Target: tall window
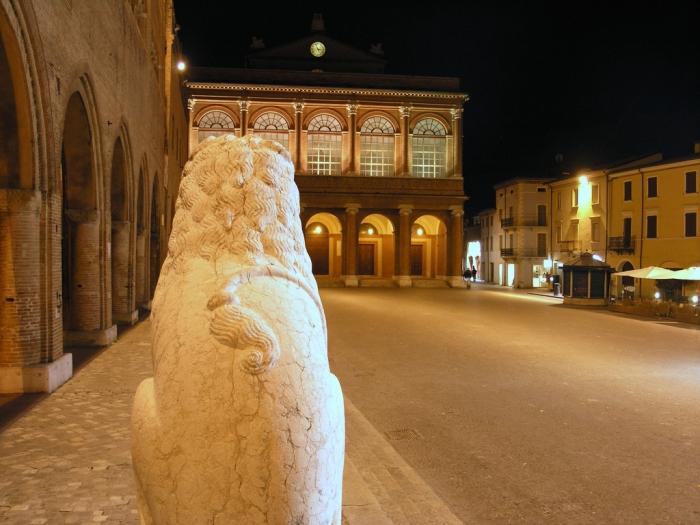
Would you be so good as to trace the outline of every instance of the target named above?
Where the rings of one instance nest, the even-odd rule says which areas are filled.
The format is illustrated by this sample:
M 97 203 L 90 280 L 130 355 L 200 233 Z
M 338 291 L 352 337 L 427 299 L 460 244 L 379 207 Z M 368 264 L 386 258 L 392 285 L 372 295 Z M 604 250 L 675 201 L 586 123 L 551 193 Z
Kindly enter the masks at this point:
M 647 238 L 652 239 L 657 238 L 657 215 L 647 215 L 647 223 L 646 234 Z
M 599 242 L 600 240 L 600 223 L 598 219 L 597 218 L 595 219 L 591 219 L 591 242 Z
M 685 193 L 697 193 L 697 177 L 695 171 L 685 172 Z
M 439 121 L 433 118 L 427 118 L 418 122 L 413 131 L 413 137 L 412 141 L 413 151 L 413 167 L 412 172 L 414 176 L 426 178 L 435 178 L 445 176 L 446 170 L 446 129 Z
M 624 181 L 623 191 L 624 195 L 624 201 L 631 201 L 632 199 L 632 181 Z
M 331 115 L 321 114 L 315 117 L 309 122 L 308 129 L 307 162 L 307 169 L 311 174 L 320 175 L 341 175 L 342 128 L 338 120 Z
M 579 189 L 577 188 L 573 188 L 572 191 L 572 207 L 577 208 L 579 205 Z
M 544 205 L 538 205 L 537 208 L 537 225 L 540 226 L 546 226 L 547 224 L 546 215 L 546 206 Z
M 599 204 L 600 200 L 600 189 L 599 184 L 595 183 L 596 184 L 591 184 L 591 203 L 594 204 Z
M 394 146 L 395 130 L 391 123 L 384 117 L 376 116 L 368 119 L 364 122 L 361 128 L 361 138 L 360 171 L 362 175 L 369 176 L 390 176 L 394 174 Z
M 686 212 L 685 215 L 685 237 L 697 237 L 697 212 Z
M 537 257 L 546 257 L 547 253 L 546 244 L 546 233 L 537 233 Z
M 287 149 L 289 148 L 289 127 L 286 119 L 276 112 L 265 112 L 256 119 L 253 126 L 253 132 L 257 135 L 265 139 L 274 141 L 279 143 Z
M 198 124 L 198 139 L 200 142 L 209 137 L 214 136 L 218 136 L 235 132 L 234 131 L 234 124 L 232 119 L 228 114 L 223 111 L 218 110 L 214 110 L 208 112 L 201 117 Z
M 647 197 L 649 198 L 653 198 L 658 196 L 657 189 L 657 177 L 649 177 L 647 180 Z

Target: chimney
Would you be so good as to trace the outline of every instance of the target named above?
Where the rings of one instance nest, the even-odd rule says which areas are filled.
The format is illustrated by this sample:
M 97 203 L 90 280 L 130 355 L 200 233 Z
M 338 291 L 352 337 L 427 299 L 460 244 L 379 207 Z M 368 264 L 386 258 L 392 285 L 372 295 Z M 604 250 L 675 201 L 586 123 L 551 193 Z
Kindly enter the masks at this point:
M 325 26 L 322 13 L 314 13 L 311 25 L 311 32 L 325 32 Z

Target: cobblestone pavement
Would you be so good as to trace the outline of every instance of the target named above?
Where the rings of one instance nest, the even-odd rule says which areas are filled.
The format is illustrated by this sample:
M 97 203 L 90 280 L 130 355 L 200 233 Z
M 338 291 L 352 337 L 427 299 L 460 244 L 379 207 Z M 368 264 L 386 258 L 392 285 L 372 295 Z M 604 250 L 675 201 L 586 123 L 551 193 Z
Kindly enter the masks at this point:
M 135 493 L 129 449 L 129 419 L 133 395 L 138 384 L 151 374 L 150 343 L 143 340 L 143 333 L 149 329 L 146 322 L 124 334 L 118 344 L 105 350 L 57 391 L 39 402 L 5 429 L 0 436 L 0 523 L 23 525 L 97 523 L 113 524 L 138 523 L 135 505 Z
M 150 351 L 150 322 L 145 321 L 122 335 L 117 343 L 101 352 L 60 389 L 36 402 L 19 417 L 0 430 L 0 523 L 21 525 L 34 524 L 137 524 L 136 497 L 129 448 L 129 421 L 134 392 L 141 381 L 152 374 Z M 429 524 L 438 525 L 460 523 L 444 504 L 353 405 L 346 397 L 346 424 L 347 434 L 343 505 L 343 525 Z

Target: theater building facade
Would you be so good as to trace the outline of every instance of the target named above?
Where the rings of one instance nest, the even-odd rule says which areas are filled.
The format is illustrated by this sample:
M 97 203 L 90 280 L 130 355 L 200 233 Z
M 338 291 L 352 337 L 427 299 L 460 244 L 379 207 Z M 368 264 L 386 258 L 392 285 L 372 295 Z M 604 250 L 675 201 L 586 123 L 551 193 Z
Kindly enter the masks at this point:
M 320 286 L 462 286 L 463 226 L 462 111 L 467 95 L 459 91 L 459 79 L 378 74 L 384 61 L 344 45 L 322 34 L 314 34 L 288 46 L 258 52 L 250 56 L 246 69 L 195 69 L 186 84 L 188 94 L 190 151 L 209 136 L 232 133 L 240 137 L 251 133 L 283 144 L 291 154 L 301 198 L 302 220 L 313 268 Z M 322 42 L 327 60 L 318 62 L 310 51 Z M 291 62 L 298 70 L 283 69 Z

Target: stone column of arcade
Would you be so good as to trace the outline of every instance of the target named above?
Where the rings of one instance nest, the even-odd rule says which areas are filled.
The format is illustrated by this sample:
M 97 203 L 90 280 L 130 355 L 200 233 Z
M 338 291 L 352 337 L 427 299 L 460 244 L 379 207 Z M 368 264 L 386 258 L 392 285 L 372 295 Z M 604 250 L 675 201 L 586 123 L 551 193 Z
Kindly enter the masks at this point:
M 247 100 L 239 100 L 240 111 L 240 115 L 241 125 L 240 130 L 241 136 L 245 136 L 247 134 L 248 120 L 248 108 L 249 104 Z
M 399 221 L 399 270 L 398 283 L 400 287 L 412 287 L 412 282 L 410 272 L 411 227 L 412 206 L 401 206 L 399 209 L 400 220 Z
M 453 144 L 454 166 L 453 177 L 462 177 L 462 118 L 463 108 L 453 108 L 451 110 L 453 137 L 454 137 Z
M 401 117 L 401 128 L 402 166 L 400 173 L 404 176 L 410 176 L 409 144 L 409 124 L 410 108 L 403 106 L 398 109 Z
M 450 257 L 449 264 L 449 275 L 448 280 L 451 287 L 462 288 L 466 286 L 463 276 L 462 262 L 463 250 L 463 210 L 461 206 L 451 208 L 451 213 L 449 231 L 449 248 L 448 252 Z
M 304 103 L 302 102 L 294 102 L 293 106 L 295 114 L 295 134 L 294 157 L 295 172 L 299 173 L 301 170 L 301 150 L 302 128 L 302 118 Z
M 68 292 L 70 296 L 70 303 L 68 311 L 64 313 L 65 318 L 64 342 L 66 346 L 104 346 L 112 343 L 117 337 L 116 324 L 103 328 L 102 323 L 100 296 L 101 287 L 100 282 L 101 269 L 100 252 L 100 225 L 98 210 L 66 209 L 65 214 L 70 227 L 71 249 L 70 254 L 72 269 L 68 284 Z
M 356 104 L 346 104 L 349 122 L 349 130 L 350 148 L 348 172 L 352 175 L 356 175 L 356 124 L 358 105 Z
M 357 287 L 359 283 L 357 275 L 358 230 L 357 219 L 357 214 L 359 210 L 359 206 L 355 205 L 348 205 L 346 208 L 346 219 L 345 230 L 346 248 L 345 285 L 348 287 Z
M 147 308 L 149 300 L 146 290 L 146 283 L 145 279 L 147 267 L 146 266 L 146 237 L 145 232 L 142 230 L 137 233 L 136 240 L 136 278 L 135 282 L 136 294 L 136 304 L 137 308 L 142 307 Z

